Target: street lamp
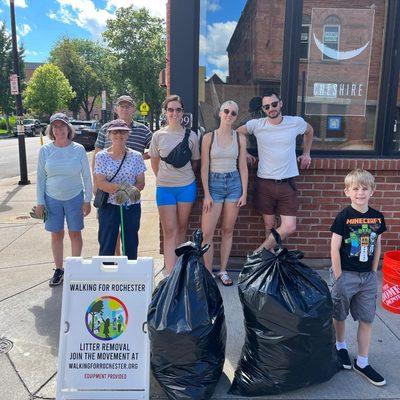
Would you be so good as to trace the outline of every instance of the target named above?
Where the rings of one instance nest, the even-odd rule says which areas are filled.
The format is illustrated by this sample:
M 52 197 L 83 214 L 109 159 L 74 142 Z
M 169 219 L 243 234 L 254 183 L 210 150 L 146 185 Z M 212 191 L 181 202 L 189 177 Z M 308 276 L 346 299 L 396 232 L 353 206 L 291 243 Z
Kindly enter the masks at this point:
M 12 35 L 12 41 L 14 74 L 16 74 L 18 78 L 18 93 L 16 96 L 17 132 L 18 134 L 19 156 L 20 168 L 20 178 L 19 185 L 23 185 L 30 184 L 30 181 L 28 180 L 27 165 L 26 155 L 25 140 L 25 132 L 23 122 L 23 113 L 21 91 L 20 78 L 19 61 L 17 44 L 16 33 L 15 15 L 14 4 L 14 0 L 10 0 L 11 25 Z

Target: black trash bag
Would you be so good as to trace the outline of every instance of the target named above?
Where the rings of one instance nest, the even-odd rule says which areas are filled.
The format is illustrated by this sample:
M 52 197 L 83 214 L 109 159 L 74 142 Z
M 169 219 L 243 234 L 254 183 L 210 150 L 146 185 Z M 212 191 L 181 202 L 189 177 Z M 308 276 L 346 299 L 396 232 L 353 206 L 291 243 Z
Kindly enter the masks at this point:
M 175 252 L 179 257 L 173 271 L 169 277 L 160 283 L 153 295 L 148 314 L 148 322 L 151 352 L 151 366 L 154 376 L 166 393 L 169 399 L 183 399 L 204 400 L 210 398 L 221 375 L 225 358 L 226 332 L 225 317 L 221 294 L 215 281 L 204 266 L 202 260 L 202 256 L 208 249 L 210 245 L 202 246 L 202 233 L 198 229 L 194 235 L 194 243 L 188 242 L 178 247 Z
M 244 396 L 256 396 L 278 394 L 328 380 L 340 369 L 335 349 L 335 341 L 332 319 L 333 305 L 327 283 L 314 271 L 299 261 L 303 254 L 298 251 L 290 251 L 282 248 L 279 235 L 275 230 L 273 233 L 278 244 L 273 253 L 264 249 L 260 253 L 248 256 L 247 261 L 239 276 L 238 285 L 239 295 L 244 313 L 246 337 L 241 356 L 229 393 Z

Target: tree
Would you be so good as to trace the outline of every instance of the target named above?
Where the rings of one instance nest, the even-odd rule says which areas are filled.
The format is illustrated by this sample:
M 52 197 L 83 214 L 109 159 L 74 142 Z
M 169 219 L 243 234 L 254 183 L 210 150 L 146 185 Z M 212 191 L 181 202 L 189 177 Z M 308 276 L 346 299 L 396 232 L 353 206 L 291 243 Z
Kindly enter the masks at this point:
M 159 73 L 165 67 L 166 57 L 165 49 L 166 43 L 165 25 L 162 19 L 150 16 L 149 11 L 144 8 L 138 10 L 132 6 L 125 8 L 121 8 L 116 11 L 116 18 L 107 21 L 107 26 L 103 36 L 108 44 L 115 61 L 112 67 L 114 71 L 113 75 L 115 88 L 118 94 L 131 93 L 137 100 L 141 100 L 144 94 L 151 107 L 150 120 L 158 122 L 161 104 L 165 93 L 163 89 L 159 87 Z
M 92 326 L 91 328 L 93 332 L 94 330 L 94 325 L 95 317 L 96 315 L 101 313 L 102 312 L 104 307 L 103 302 L 102 300 L 98 300 L 97 302 L 93 304 L 93 305 L 89 311 L 89 313 L 92 317 L 91 324 L 92 322 Z
M 48 117 L 55 112 L 68 106 L 68 104 L 76 95 L 68 81 L 59 68 L 56 65 L 50 64 L 45 64 L 36 69 L 24 93 L 25 104 L 27 108 L 35 114 L 41 116 L 46 116 Z
M 12 114 L 15 108 L 15 97 L 11 95 L 9 78 L 13 71 L 13 65 L 12 42 L 11 37 L 6 28 L 5 23 L 0 22 L 0 94 L 0 112 L 4 114 L 8 131 L 11 131 L 10 127 L 9 118 Z M 25 71 L 23 59 L 24 53 L 23 46 L 18 49 L 19 61 L 21 91 L 23 88 L 23 80 L 25 76 Z
M 70 102 L 70 109 L 73 111 L 75 118 L 81 106 L 85 112 L 89 120 L 96 98 L 100 95 L 102 90 L 107 88 L 108 85 L 106 76 L 104 73 L 104 66 L 107 56 L 107 50 L 97 43 L 86 39 L 70 39 L 65 37 L 56 43 L 50 54 L 50 61 L 59 67 L 67 78 L 76 94 L 76 97 Z

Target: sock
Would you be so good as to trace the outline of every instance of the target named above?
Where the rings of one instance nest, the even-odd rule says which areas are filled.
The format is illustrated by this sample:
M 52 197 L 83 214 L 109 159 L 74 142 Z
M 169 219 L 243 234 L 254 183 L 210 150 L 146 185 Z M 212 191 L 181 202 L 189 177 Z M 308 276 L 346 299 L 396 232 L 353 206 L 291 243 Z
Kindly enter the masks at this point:
M 346 349 L 347 351 L 347 346 L 346 341 L 342 341 L 344 342 L 336 342 L 336 348 L 337 350 Z
M 357 365 L 361 368 L 365 368 L 368 364 L 368 357 L 366 357 L 358 355 L 357 358 Z

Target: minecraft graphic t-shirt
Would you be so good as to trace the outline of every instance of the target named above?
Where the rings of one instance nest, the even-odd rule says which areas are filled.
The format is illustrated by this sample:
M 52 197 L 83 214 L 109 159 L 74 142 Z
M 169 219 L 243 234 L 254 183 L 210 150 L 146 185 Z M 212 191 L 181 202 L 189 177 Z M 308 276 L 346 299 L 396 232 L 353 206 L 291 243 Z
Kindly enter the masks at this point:
M 374 255 L 376 243 L 379 235 L 386 231 L 386 227 L 383 214 L 376 210 L 369 207 L 367 213 L 362 213 L 349 206 L 338 214 L 330 229 L 330 231 L 342 236 L 342 243 L 340 249 L 341 266 L 343 270 L 362 272 L 367 272 L 372 270 L 372 263 Z

